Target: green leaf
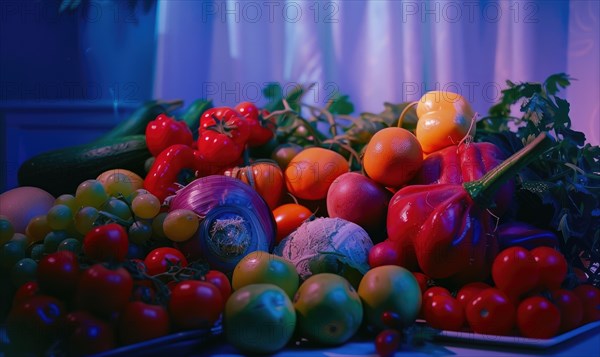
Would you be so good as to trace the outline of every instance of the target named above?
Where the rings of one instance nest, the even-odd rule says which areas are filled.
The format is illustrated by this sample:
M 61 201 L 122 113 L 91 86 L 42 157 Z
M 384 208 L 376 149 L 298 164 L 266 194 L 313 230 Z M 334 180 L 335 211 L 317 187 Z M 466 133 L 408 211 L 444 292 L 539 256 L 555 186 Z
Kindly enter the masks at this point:
M 545 80 L 544 85 L 548 94 L 553 96 L 561 89 L 563 89 L 570 85 L 572 78 L 564 73 L 557 73 L 559 74 L 554 74 L 550 76 Z
M 344 95 L 338 96 L 336 95 L 328 109 L 332 114 L 348 115 L 354 112 L 354 107 L 353 103 L 349 101 L 349 95 Z
M 269 83 L 263 90 L 263 95 L 268 99 L 274 100 L 278 100 L 282 99 L 283 95 L 282 93 L 282 89 L 279 83 Z

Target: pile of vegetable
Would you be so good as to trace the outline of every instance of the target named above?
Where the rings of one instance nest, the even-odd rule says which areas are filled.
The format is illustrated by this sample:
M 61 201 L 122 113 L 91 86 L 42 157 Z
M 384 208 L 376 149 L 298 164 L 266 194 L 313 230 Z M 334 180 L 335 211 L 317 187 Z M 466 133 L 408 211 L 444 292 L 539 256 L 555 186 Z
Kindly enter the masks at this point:
M 570 83 L 569 77 L 558 73 L 542 84 L 509 82 L 499 103 L 491 108 L 489 116 L 478 119 L 465 98 L 451 92 L 429 91 L 417 103 L 385 104 L 385 111 L 351 116 L 354 109 L 347 96 L 337 95 L 321 109 L 301 101 L 308 88 L 299 86 L 285 95 L 277 84 L 264 89 L 270 101 L 263 109 L 247 101 L 232 107 L 212 107 L 210 100 L 198 100 L 182 111 L 180 101 L 147 103 L 115 129 L 90 144 L 40 154 L 27 160 L 19 169 L 20 187 L 0 194 L 0 299 L 12 353 L 89 354 L 109 350 L 188 330 L 222 331 L 228 342 L 244 353 L 273 353 L 289 345 L 334 346 L 358 337 L 374 339 L 374 352 L 388 356 L 399 348 L 409 349 L 435 335 L 435 330 L 466 330 L 484 334 L 548 338 L 600 319 L 600 193 L 600 147 L 585 143 L 585 135 L 570 128 L 569 104 L 556 94 Z M 522 118 L 510 116 L 513 104 L 521 104 Z M 425 319 L 427 328 L 415 323 L 417 318 Z

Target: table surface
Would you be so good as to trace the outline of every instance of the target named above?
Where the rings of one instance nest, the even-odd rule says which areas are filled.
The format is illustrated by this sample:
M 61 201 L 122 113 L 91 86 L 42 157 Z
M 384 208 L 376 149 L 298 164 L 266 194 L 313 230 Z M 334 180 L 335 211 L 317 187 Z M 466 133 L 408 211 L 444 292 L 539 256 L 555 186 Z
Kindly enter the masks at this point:
M 489 344 L 480 344 L 471 342 L 434 341 L 407 351 L 398 351 L 395 356 L 441 356 L 445 355 L 468 356 L 525 356 L 530 355 L 583 357 L 588 356 L 600 356 L 600 325 L 595 328 L 557 345 L 543 349 L 501 346 Z M 364 342 L 350 342 L 338 347 L 322 349 L 288 348 L 279 352 L 273 356 L 280 357 L 303 356 L 322 356 L 333 357 L 356 356 L 376 356 L 373 341 Z M 199 350 L 197 355 L 226 356 L 242 356 L 235 348 L 219 339 Z

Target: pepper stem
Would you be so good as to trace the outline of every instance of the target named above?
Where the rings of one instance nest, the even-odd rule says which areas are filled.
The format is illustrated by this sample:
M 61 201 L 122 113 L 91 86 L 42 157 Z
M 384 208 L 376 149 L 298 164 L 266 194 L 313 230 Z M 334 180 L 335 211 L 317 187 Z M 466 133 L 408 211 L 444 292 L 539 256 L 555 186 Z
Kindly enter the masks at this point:
M 494 200 L 494 196 L 501 186 L 516 175 L 521 169 L 537 158 L 554 144 L 554 140 L 543 132 L 522 149 L 515 153 L 499 165 L 485 174 L 481 179 L 469 182 L 463 183 L 464 187 L 474 201 L 481 207 L 492 207 Z

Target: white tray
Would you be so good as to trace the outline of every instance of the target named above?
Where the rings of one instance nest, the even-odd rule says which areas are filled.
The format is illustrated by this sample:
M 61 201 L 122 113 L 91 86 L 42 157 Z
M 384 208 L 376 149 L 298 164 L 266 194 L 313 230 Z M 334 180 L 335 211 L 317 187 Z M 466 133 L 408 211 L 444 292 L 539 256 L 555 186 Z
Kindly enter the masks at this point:
M 600 327 L 600 321 L 596 321 L 587 324 L 549 339 L 545 339 L 529 338 L 517 336 L 504 336 L 480 334 L 467 331 L 448 331 L 444 330 L 435 336 L 436 339 L 451 341 L 483 344 L 496 345 L 501 345 L 513 347 L 523 347 L 539 349 L 545 349 L 557 345 L 594 329 Z M 425 321 L 418 321 L 424 324 Z

